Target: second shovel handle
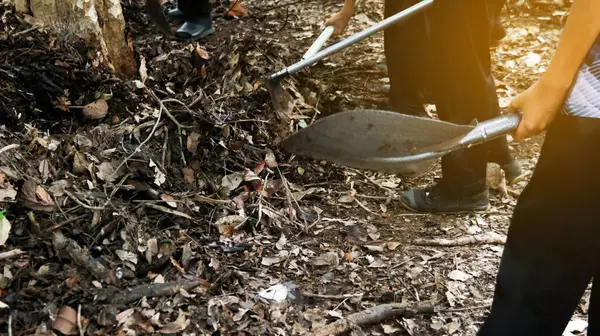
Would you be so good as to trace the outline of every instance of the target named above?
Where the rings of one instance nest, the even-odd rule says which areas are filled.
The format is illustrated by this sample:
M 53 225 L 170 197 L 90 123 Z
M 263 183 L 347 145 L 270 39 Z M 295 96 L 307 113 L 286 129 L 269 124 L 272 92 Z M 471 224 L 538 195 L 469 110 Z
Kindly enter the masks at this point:
M 333 26 L 327 26 L 317 39 L 311 46 L 307 51 L 302 58 L 302 60 L 304 60 L 313 56 L 318 52 L 332 35 L 334 31 L 335 27 Z

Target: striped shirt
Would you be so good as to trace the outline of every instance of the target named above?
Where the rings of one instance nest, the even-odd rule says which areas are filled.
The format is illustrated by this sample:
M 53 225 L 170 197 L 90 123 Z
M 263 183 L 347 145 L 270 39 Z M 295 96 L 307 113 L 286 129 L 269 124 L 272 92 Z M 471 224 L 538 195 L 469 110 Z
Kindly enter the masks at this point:
M 562 108 L 562 114 L 566 115 L 593 118 L 600 118 L 600 35 L 589 52 L 585 61 L 579 71 L 578 76 Z

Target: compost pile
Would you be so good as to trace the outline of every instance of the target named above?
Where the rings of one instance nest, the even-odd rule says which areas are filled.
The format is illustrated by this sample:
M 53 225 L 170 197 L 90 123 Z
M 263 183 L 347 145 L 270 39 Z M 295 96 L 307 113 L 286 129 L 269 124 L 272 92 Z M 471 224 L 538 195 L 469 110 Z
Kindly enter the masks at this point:
M 445 334 L 481 319 L 483 313 L 471 314 L 467 307 L 486 307 L 490 304 L 482 294 L 490 295 L 500 250 L 495 246 L 453 254 L 409 244 L 414 237 L 482 234 L 485 240 L 464 240 L 498 245 L 514 200 L 494 199 L 495 213 L 485 218 L 413 216 L 401 210 L 395 201 L 403 188 L 430 182 L 436 173 L 413 180 L 343 168 L 323 162 L 294 158 L 277 150 L 281 130 L 292 131 L 323 115 L 344 109 L 374 107 L 386 100 L 379 87 L 386 81 L 382 63 L 381 36 L 332 57 L 284 84 L 296 102 L 291 121 L 283 126 L 277 118 L 264 85 L 268 74 L 298 60 L 320 32 L 324 11 L 332 12 L 336 3 L 309 1 L 284 5 L 274 1 L 246 1 L 232 11 L 218 2 L 214 14 L 218 35 L 198 42 L 184 43 L 167 39 L 156 30 L 139 3 L 124 3 L 127 29 L 140 68 L 136 78 L 120 77 L 107 70 L 100 55 L 80 40 L 31 27 L 31 20 L 4 4 L 0 29 L 0 244 L 0 333 L 16 335 L 86 334 L 93 335 L 141 335 L 153 333 L 195 335 L 296 335 L 353 332 L 359 335 L 362 329 L 338 321 L 379 303 L 397 303 L 355 322 L 365 325 L 383 323 L 390 309 L 404 316 L 374 327 L 381 334 Z M 369 0 L 360 5 L 363 11 L 349 30 L 354 33 L 381 19 L 382 1 Z M 524 86 L 522 80 L 508 75 L 501 83 L 507 92 Z M 452 269 L 450 283 L 445 283 L 451 264 L 469 265 L 464 272 Z M 458 309 L 431 316 L 435 306 Z M 501 65 L 518 75 L 527 72 L 507 64 Z M 531 35 L 517 43 L 536 41 Z

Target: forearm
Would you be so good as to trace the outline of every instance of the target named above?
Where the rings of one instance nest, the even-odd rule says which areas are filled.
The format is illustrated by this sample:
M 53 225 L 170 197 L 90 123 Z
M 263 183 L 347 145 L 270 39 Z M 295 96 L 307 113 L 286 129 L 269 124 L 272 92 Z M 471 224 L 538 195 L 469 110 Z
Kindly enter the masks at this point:
M 342 10 L 344 12 L 350 15 L 354 15 L 355 11 L 356 4 L 356 0 L 344 0 L 344 4 Z
M 555 54 L 551 61 L 546 73 L 542 76 L 542 79 L 563 87 L 568 90 L 576 78 L 579 69 L 584 60 L 600 33 L 600 0 L 575 0 L 572 6 Z

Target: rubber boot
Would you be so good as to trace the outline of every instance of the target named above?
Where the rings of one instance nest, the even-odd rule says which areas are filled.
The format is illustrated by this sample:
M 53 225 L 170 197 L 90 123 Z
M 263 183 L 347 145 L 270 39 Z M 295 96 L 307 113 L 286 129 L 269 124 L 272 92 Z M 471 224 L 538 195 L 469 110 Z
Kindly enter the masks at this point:
M 169 10 L 168 9 L 167 14 L 168 18 L 173 19 L 179 20 L 184 18 L 184 14 L 182 10 L 178 8 L 173 9 Z
M 215 33 L 214 27 L 213 26 L 211 13 L 212 9 L 208 0 L 179 0 L 178 5 L 178 9 L 180 9 L 183 14 L 183 18 L 185 22 L 175 33 L 176 37 L 183 39 L 199 39 Z
M 490 207 L 488 190 L 485 186 L 485 181 L 482 181 L 482 187 L 475 190 L 458 190 L 445 185 L 443 180 L 431 186 L 421 189 L 413 189 L 406 192 L 401 195 L 400 202 L 406 209 L 416 212 L 438 214 L 451 214 L 469 212 L 487 211 Z

